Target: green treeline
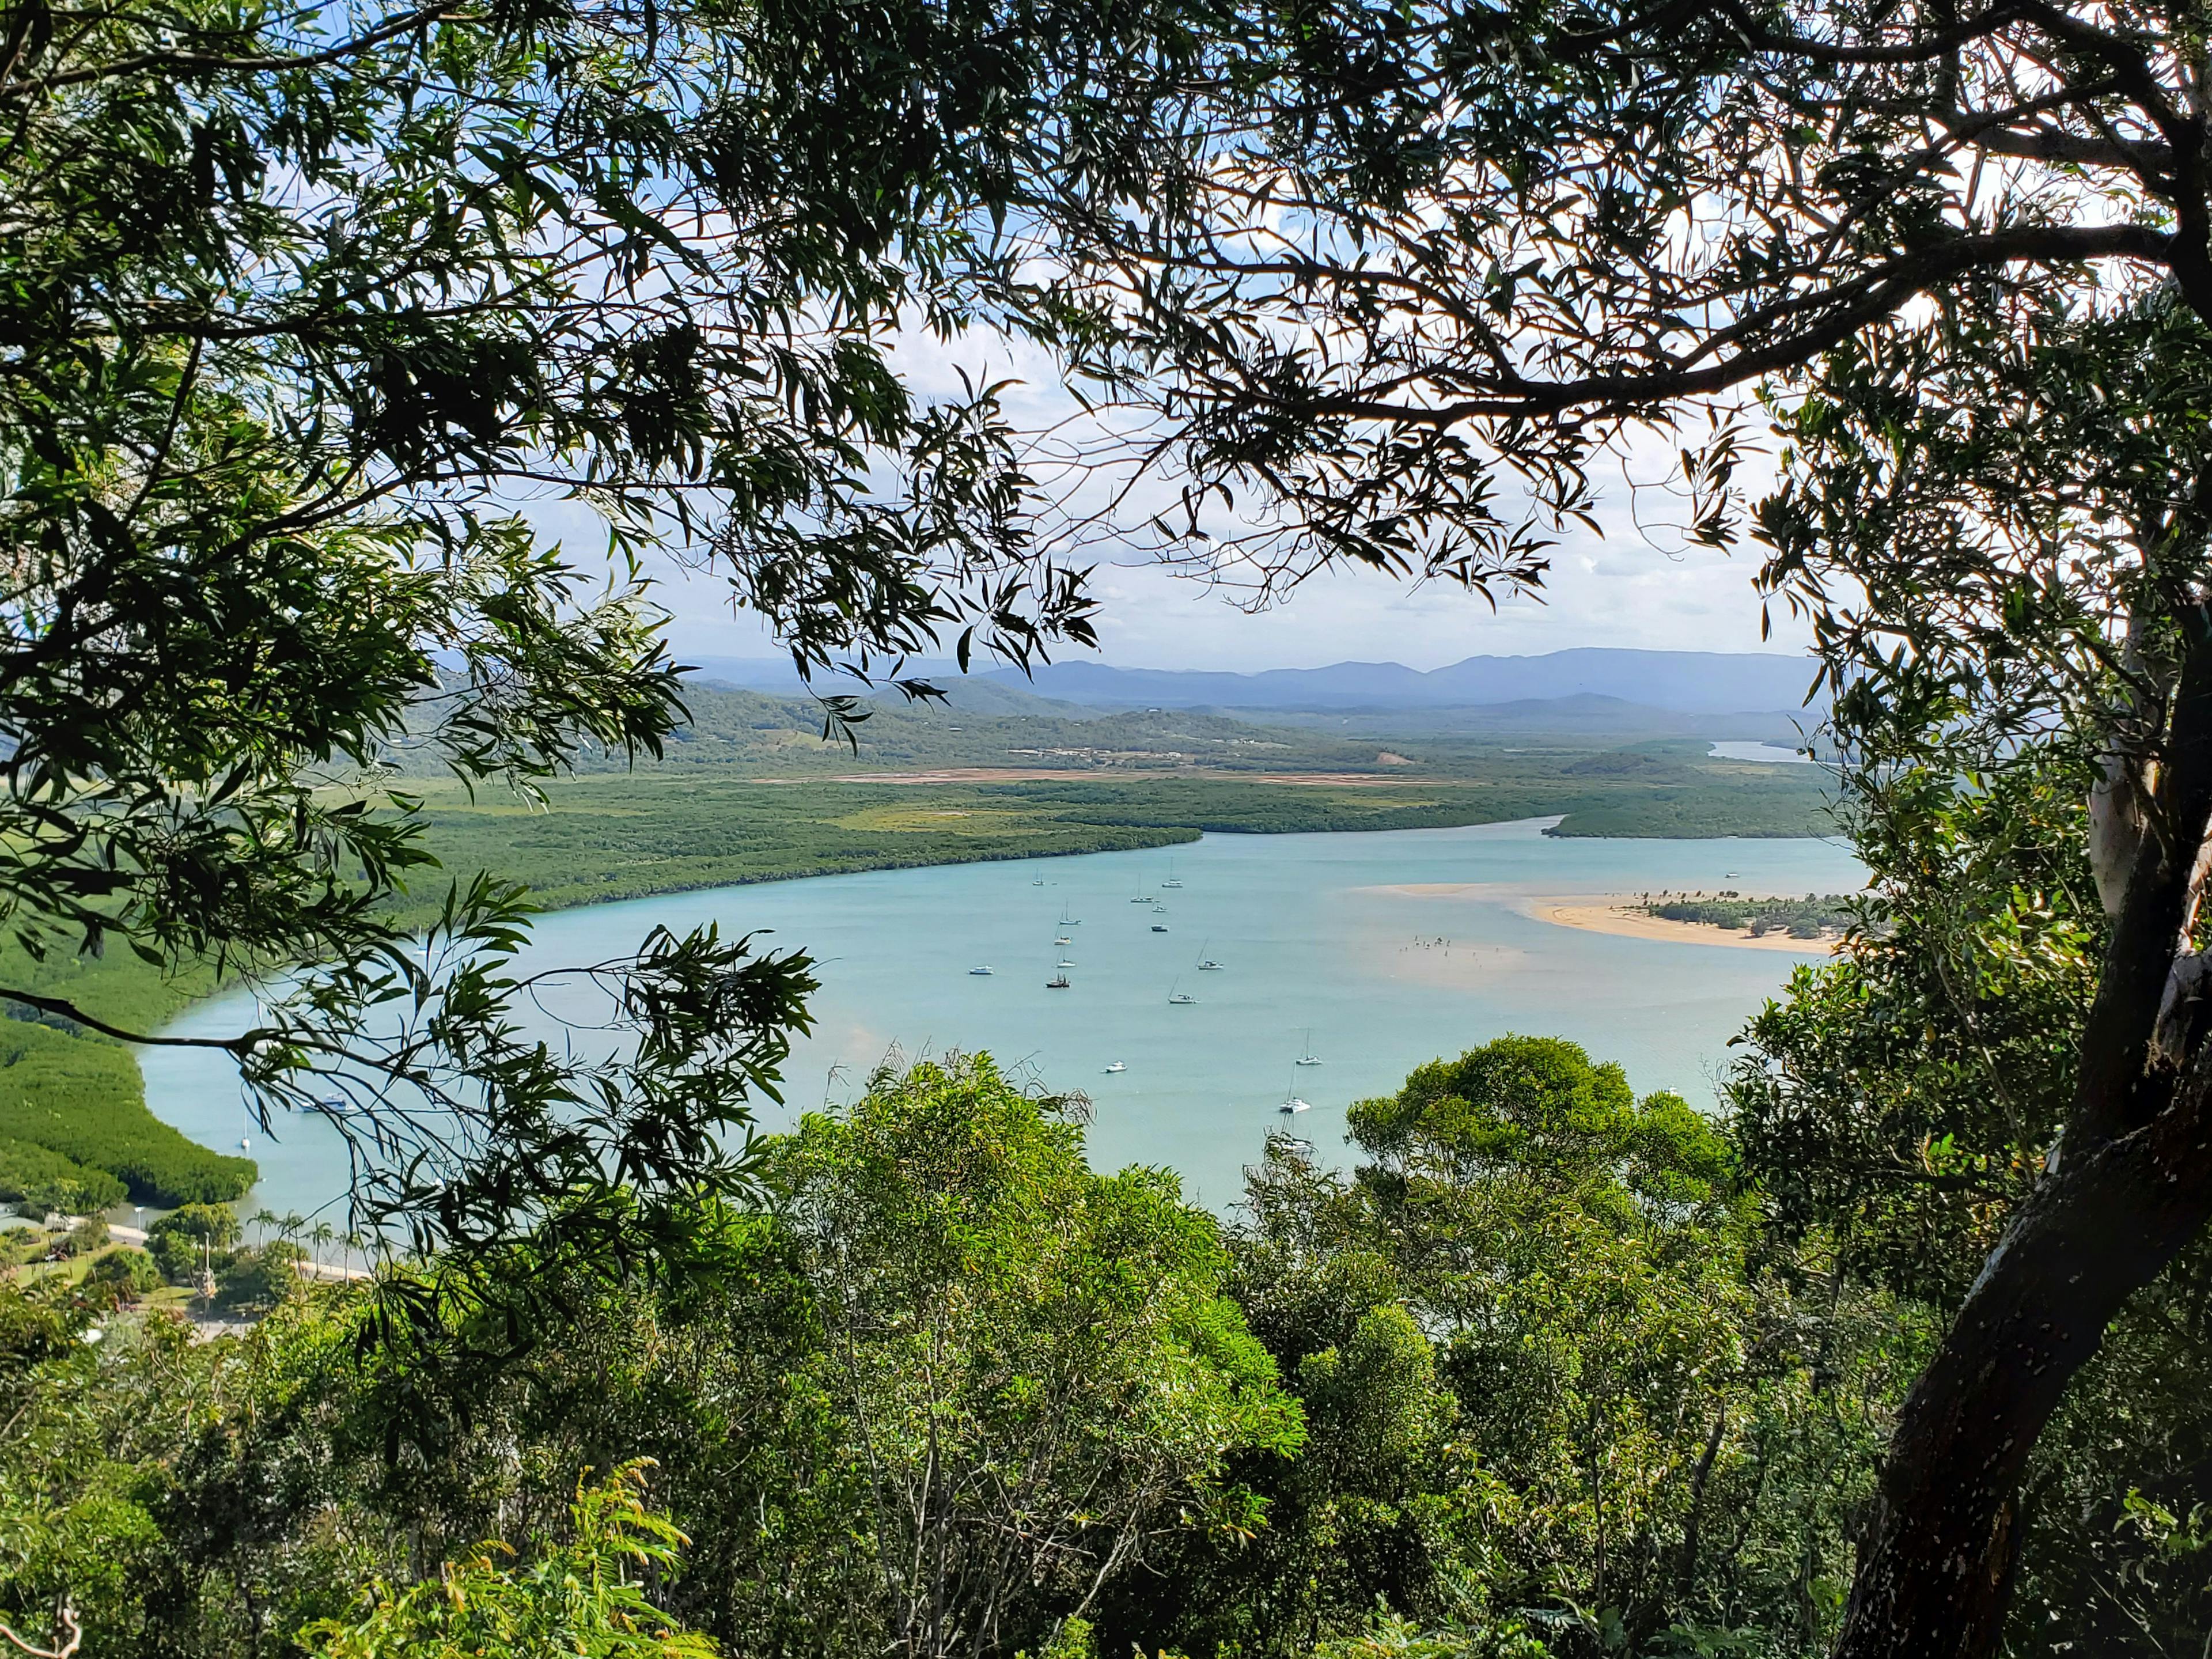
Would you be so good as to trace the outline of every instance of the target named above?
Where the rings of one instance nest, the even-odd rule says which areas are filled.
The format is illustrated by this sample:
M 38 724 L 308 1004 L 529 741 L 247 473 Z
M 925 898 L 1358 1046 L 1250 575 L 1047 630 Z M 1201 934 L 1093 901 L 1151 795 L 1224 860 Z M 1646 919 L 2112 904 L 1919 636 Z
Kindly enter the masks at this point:
M 1817 1652 L 1833 1629 L 1887 1416 L 1940 1324 L 1935 1304 L 1844 1277 L 1831 1234 L 1782 1230 L 1731 1129 L 1553 1039 L 1509 1038 L 1417 1070 L 1396 1095 L 1353 1108 L 1354 1168 L 1334 1172 L 1277 1136 L 1231 1224 L 1187 1204 L 1164 1170 L 1094 1174 L 1084 1161 L 1081 1101 L 1035 1098 L 977 1056 L 878 1076 L 863 1100 L 766 1144 L 757 1207 L 705 1207 L 662 1260 L 623 1271 L 540 1236 L 465 1286 L 378 1304 L 353 1291 L 294 1296 L 249 1336 L 194 1346 L 165 1316 L 123 1322 L 97 1351 L 59 1335 L 92 1312 L 13 1291 L 0 1300 L 0 1401 L 23 1425 L 0 1447 L 11 1548 L 0 1558 L 0 1607 L 37 1608 L 73 1596 L 90 1659 L 112 1655 L 368 1654 L 396 1620 L 447 1620 L 406 1584 L 465 1577 L 489 1607 L 537 1607 L 545 1572 L 581 1546 L 580 1505 L 611 1505 L 681 1551 L 643 1579 L 658 1617 L 735 1659 L 862 1653 L 1373 1656 L 1407 1651 L 1471 1659 Z M 2156 1598 L 2179 1571 L 2126 1455 L 2084 1423 L 2061 1446 L 2073 1489 L 2148 1528 L 2118 1539 L 2129 1605 Z M 2069 1567 L 2034 1548 L 2023 1565 L 2033 1589 L 2063 1588 Z
M 1641 774 L 1574 773 L 1571 755 L 1492 759 L 1483 775 L 1340 782 L 1269 783 L 1224 776 L 913 784 L 853 781 L 767 782 L 724 768 L 672 768 L 573 777 L 551 785 L 545 811 L 448 783 L 410 786 L 422 798 L 426 843 L 441 866 L 415 877 L 416 909 L 427 909 L 451 878 L 482 869 L 530 885 L 534 902 L 550 908 L 689 889 L 864 870 L 1119 850 L 1175 844 L 1204 833 L 1293 833 L 1438 828 L 1561 815 L 1558 833 L 1690 836 L 1820 834 L 1830 829 L 1823 781 L 1802 767 L 1667 764 L 1673 782 L 1653 786 Z
M 251 1187 L 257 1173 L 252 1160 L 205 1149 L 155 1116 L 147 1105 L 137 1063 L 124 1045 L 64 1018 L 33 1018 L 27 1006 L 7 1005 L 18 1018 L 0 1019 L 0 1200 L 29 1211 L 89 1212 L 131 1200 L 162 1206 L 238 1199 Z M 172 978 L 130 956 L 89 957 L 54 951 L 38 960 L 13 945 L 0 950 L 0 981 L 34 994 L 65 997 L 88 1015 L 127 1030 L 154 1030 L 214 981 L 209 974 Z
M 1654 917 L 1751 933 L 1754 937 L 1778 931 L 1796 938 L 1810 939 L 1850 927 L 1859 918 L 1848 895 L 1807 895 L 1802 899 L 1747 896 L 1726 891 L 1712 895 L 1690 894 L 1644 900 L 1640 908 Z

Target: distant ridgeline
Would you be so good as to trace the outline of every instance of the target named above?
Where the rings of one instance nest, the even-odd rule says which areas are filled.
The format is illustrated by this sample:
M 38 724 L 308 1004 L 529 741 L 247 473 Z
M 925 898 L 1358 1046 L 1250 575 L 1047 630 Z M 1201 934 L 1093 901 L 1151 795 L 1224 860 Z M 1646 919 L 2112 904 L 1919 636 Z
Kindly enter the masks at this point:
M 60 1018 L 38 1014 L 21 1003 L 0 1001 L 0 1201 L 27 1210 L 90 1212 L 129 1200 L 156 1206 L 233 1200 L 248 1191 L 258 1174 L 252 1160 L 207 1150 L 155 1117 L 146 1106 L 139 1067 L 125 1046 Z M 137 959 L 89 959 L 58 949 L 40 963 L 12 944 L 0 952 L 6 982 L 28 991 L 68 997 L 94 1016 L 128 1029 L 150 1030 L 211 986 L 213 981 L 170 981 Z

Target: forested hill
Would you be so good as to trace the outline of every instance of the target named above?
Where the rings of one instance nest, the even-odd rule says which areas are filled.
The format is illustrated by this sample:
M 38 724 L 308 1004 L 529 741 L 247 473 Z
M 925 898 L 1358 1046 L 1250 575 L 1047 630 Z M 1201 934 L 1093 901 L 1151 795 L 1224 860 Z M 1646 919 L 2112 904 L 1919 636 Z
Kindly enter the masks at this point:
M 824 738 L 825 707 L 817 701 L 695 682 L 685 693 L 690 719 L 672 736 L 661 764 L 674 768 L 735 768 L 756 775 L 825 777 L 886 771 L 981 768 L 1063 772 L 1377 773 L 1390 775 L 1492 775 L 1503 747 L 1583 752 L 1657 739 L 1725 738 L 1795 742 L 1795 728 L 1789 715 L 1686 715 L 1597 696 L 1499 705 L 1475 722 L 1440 726 L 1433 713 L 1366 714 L 1329 725 L 1305 716 L 1294 724 L 1264 723 L 1182 708 L 1107 711 L 1053 701 L 991 678 L 945 682 L 946 701 L 912 702 L 893 693 L 860 700 L 849 738 Z M 576 769 L 586 773 L 629 769 L 647 761 L 602 751 L 582 755 Z M 422 750 L 402 747 L 391 756 L 403 772 L 427 775 L 444 769 Z

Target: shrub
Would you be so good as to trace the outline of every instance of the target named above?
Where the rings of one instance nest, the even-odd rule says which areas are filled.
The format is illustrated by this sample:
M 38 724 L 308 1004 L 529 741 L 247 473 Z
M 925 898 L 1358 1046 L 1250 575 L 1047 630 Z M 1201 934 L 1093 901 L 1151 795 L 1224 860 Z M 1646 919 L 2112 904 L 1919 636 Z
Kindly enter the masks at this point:
M 279 1242 L 258 1249 L 240 1249 L 216 1263 L 217 1304 L 228 1311 L 266 1312 L 295 1291 L 300 1284 L 297 1264 L 305 1254 L 296 1246 Z
M 111 1287 L 123 1294 L 135 1297 L 145 1295 L 159 1285 L 163 1277 L 153 1257 L 148 1252 L 131 1246 L 121 1246 L 101 1255 L 92 1263 L 88 1276 L 88 1284 Z

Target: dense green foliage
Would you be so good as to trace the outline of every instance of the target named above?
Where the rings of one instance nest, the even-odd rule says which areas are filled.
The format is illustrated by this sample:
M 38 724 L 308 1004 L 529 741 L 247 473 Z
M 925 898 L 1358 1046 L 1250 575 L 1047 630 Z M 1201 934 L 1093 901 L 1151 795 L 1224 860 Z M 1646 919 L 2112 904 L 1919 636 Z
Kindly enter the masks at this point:
M 617 1506 L 645 1501 L 686 1536 L 682 1571 L 639 1571 L 657 1618 L 761 1659 L 859 1651 L 1002 1659 L 1018 1652 L 1291 1656 L 1420 1639 L 1443 1655 L 1573 1659 L 1610 1653 L 1811 1655 L 1835 1625 L 1848 1538 L 1885 1417 L 1926 1335 L 1912 1305 L 1844 1283 L 1816 1242 L 1778 1250 L 1726 1136 L 1671 1095 L 1636 1098 L 1620 1073 L 1561 1042 L 1512 1037 L 1428 1067 L 1354 1114 L 1360 1166 L 1340 1175 L 1277 1139 L 1234 1226 L 1186 1206 L 1161 1171 L 1091 1172 L 1073 1103 L 1025 1097 L 979 1058 L 882 1076 L 849 1111 L 817 1115 L 767 1148 L 763 1211 L 714 1208 L 670 1259 L 614 1284 L 590 1262 L 522 1247 L 501 1278 L 441 1301 L 445 1364 L 361 1345 L 357 1295 L 295 1292 L 248 1337 L 193 1347 L 159 1314 L 116 1324 L 96 1347 L 67 1340 L 97 1304 L 1 1295 L 20 1429 L 0 1449 L 0 1609 L 34 1618 L 64 1589 L 86 1617 L 87 1656 L 356 1651 L 370 1628 L 443 1641 L 456 1582 L 527 1610 L 586 1543 L 577 1482 L 642 1458 Z M 163 1234 L 185 1240 L 212 1217 L 189 1213 Z
M 1332 783 L 1263 783 L 1226 777 L 1004 782 L 763 784 L 715 769 L 577 778 L 550 787 L 544 811 L 425 784 L 424 842 L 450 873 L 481 869 L 528 884 L 534 902 L 555 908 L 667 890 L 866 869 L 1171 845 L 1201 832 L 1273 833 L 1431 828 L 1566 814 L 1559 833 L 1584 834 L 1601 818 L 1625 827 L 1607 833 L 1706 835 L 1735 833 L 1764 817 L 1778 835 L 1824 833 L 1830 828 L 1823 792 L 1790 777 L 1806 769 L 1749 766 L 1686 773 L 1684 784 L 1660 796 L 1568 773 L 1574 751 L 1534 757 L 1491 757 L 1474 776 Z
M 2206 494 L 2212 231 L 2202 18 L 2136 4 L 1217 3 L 277 8 L 0 3 L 1 337 L 0 919 L 33 962 L 77 949 L 275 980 L 255 1026 L 222 1036 L 263 1111 L 350 1091 L 361 1203 L 415 1259 L 356 1308 L 286 1309 L 244 1347 L 203 1354 L 156 1320 L 111 1340 L 60 1288 L 0 1313 L 0 1595 L 104 1650 L 255 1654 L 298 1640 L 545 1644 L 548 1621 L 600 1639 L 555 1549 L 583 1470 L 671 1445 L 661 1499 L 712 1566 L 614 1607 L 616 1626 L 696 1608 L 732 1650 L 847 1644 L 927 1658 L 1083 1639 L 1242 1651 L 1810 1651 L 1835 1631 L 1848 1658 L 2139 1644 L 2202 1650 L 2204 1595 L 2202 1237 L 2212 1213 L 2212 968 L 2200 902 L 2212 824 L 2212 524 Z M 1781 484 L 1755 512 L 1770 596 L 1808 615 L 1835 696 L 1850 826 L 1881 878 L 1877 933 L 1761 1020 L 1726 1139 L 1561 1049 L 1507 1043 L 1426 1073 L 1357 1120 L 1364 1165 L 1340 1180 L 1278 1147 L 1243 1233 L 1215 1244 L 1158 1178 L 1087 1176 L 1068 1138 L 979 1068 L 884 1081 L 880 1110 L 747 1156 L 742 1133 L 804 1022 L 810 964 L 714 935 L 653 936 L 597 971 L 611 1054 L 520 1036 L 522 896 L 471 874 L 435 900 L 421 814 L 374 762 L 416 740 L 463 781 L 537 785 L 585 756 L 659 752 L 684 717 L 636 556 L 655 544 L 720 569 L 807 670 L 1093 641 L 1082 538 L 1120 532 L 1271 592 L 1332 563 L 1510 591 L 1540 580 L 1548 538 L 1593 515 L 1592 463 L 1640 422 L 1680 461 L 1682 535 L 1723 545 L 1740 529 L 1741 398 L 1764 393 L 1784 440 Z M 120 1054 L 20 1019 L 1 1133 L 147 1184 L 176 1173 L 130 1116 L 88 1123 Z M 926 401 L 893 368 L 898 336 L 983 322 L 1038 347 L 1105 422 L 1026 448 L 990 384 Z M 1659 757 L 1580 757 L 1548 781 L 1565 832 L 1712 823 L 1717 797 Z M 612 579 L 544 545 L 510 508 L 519 489 L 562 492 L 606 526 Z M 1771 774 L 1723 803 L 1739 833 L 1802 819 L 1803 779 Z M 1464 793 L 1328 811 L 1526 816 L 1530 799 L 1467 776 Z M 1208 820 L 1195 800 L 1152 824 L 1101 799 L 1063 804 L 1076 834 L 1172 834 Z M 1121 461 L 1136 526 L 1045 495 L 1036 465 L 1083 484 Z M 131 1029 L 18 976 L 9 1003 L 110 1036 Z M 413 1589 L 349 1601 L 459 1558 L 484 1618 Z M 1174 750 L 1173 726 L 1109 729 L 1106 758 Z M 507 1575 L 466 1551 L 511 1535 L 545 1571 Z
M 1808 894 L 1802 900 L 1773 897 L 1746 897 L 1731 890 L 1711 894 L 1688 894 L 1643 900 L 1640 908 L 1654 917 L 1749 933 L 1755 937 L 1777 931 L 1800 939 L 1819 938 L 1824 932 L 1843 932 L 1862 919 L 1850 896 Z
M 136 1060 L 120 1044 L 84 1039 L 28 1020 L 0 1021 L 0 1136 L 48 1147 L 80 1164 L 119 1179 L 139 1202 L 165 1205 L 240 1198 L 252 1183 L 256 1170 L 249 1159 L 213 1152 L 160 1121 L 147 1109 Z
M 17 1203 L 25 1214 L 77 1213 L 106 1209 L 124 1201 L 129 1194 L 124 1182 L 103 1170 L 88 1169 L 47 1146 L 23 1139 L 0 1137 L 0 1200 Z
M 644 1470 L 632 1464 L 593 1484 L 580 1484 L 562 1539 L 544 1540 L 532 1559 L 513 1565 L 504 1543 L 489 1545 L 465 1560 L 446 1564 L 435 1579 L 371 1591 L 368 1607 L 356 1618 L 322 1620 L 299 1634 L 300 1644 L 323 1659 L 385 1659 L 399 1652 L 422 1659 L 479 1659 L 483 1656 L 560 1653 L 580 1659 L 714 1659 L 714 1644 L 676 1628 L 652 1603 L 632 1575 L 661 1577 L 678 1569 L 684 1535 L 641 1500 Z

